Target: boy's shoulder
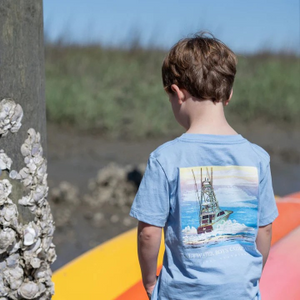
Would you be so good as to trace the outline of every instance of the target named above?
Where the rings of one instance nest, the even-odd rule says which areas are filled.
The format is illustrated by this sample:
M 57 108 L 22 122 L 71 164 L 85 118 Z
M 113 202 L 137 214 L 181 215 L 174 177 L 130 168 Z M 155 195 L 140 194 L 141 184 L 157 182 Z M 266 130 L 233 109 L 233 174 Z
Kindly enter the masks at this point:
M 179 140 L 179 138 L 175 138 L 175 139 L 168 141 L 164 143 L 159 146 L 150 154 L 150 158 L 158 159 L 164 157 L 169 155 L 171 150 L 172 152 L 176 151 Z
M 249 142 L 250 145 L 252 149 L 260 159 L 267 163 L 271 162 L 270 161 L 270 156 L 267 151 L 260 146 L 256 144 Z

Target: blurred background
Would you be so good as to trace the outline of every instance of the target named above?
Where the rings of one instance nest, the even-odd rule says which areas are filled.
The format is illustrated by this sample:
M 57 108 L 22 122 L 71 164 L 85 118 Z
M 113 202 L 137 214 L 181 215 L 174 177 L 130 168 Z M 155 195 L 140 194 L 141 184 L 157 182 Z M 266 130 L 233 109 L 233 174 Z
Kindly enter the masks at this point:
M 238 55 L 238 70 L 235 82 L 233 99 L 226 109 L 227 118 L 236 130 L 249 140 L 260 145 L 270 153 L 273 182 L 275 194 L 282 196 L 300 190 L 300 98 L 300 9 L 299 0 L 234 1 L 210 0 L 162 1 L 114 0 L 110 1 L 96 0 L 79 1 L 75 0 L 44 0 L 45 54 L 49 185 L 50 189 L 49 199 L 56 223 L 55 241 L 58 258 L 52 268 L 56 269 L 77 256 L 124 231 L 136 226 L 136 221 L 128 216 L 129 209 L 140 181 L 149 155 L 158 145 L 183 133 L 183 129 L 176 123 L 161 81 L 161 64 L 168 49 L 180 39 L 199 31 L 209 31 L 226 44 Z

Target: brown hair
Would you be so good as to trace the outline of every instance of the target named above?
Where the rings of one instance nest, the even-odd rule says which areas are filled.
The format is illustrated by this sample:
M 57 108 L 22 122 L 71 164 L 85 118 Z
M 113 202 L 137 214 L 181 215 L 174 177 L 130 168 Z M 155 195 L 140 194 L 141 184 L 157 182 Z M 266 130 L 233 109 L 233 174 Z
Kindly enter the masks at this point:
M 164 87 L 168 93 L 173 93 L 170 85 L 175 84 L 180 88 L 187 90 L 193 96 L 199 99 L 210 99 L 216 102 L 228 100 L 232 89 L 236 70 L 237 59 L 234 53 L 227 46 L 212 35 L 208 38 L 207 33 L 199 33 L 193 37 L 180 40 L 177 44 L 174 45 L 164 60 L 162 67 L 162 78 Z

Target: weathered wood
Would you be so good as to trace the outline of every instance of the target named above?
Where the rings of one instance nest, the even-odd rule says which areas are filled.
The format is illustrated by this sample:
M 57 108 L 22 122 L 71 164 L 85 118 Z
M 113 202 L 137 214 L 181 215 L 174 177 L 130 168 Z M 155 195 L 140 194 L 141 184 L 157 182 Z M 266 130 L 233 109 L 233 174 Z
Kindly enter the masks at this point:
M 42 0 L 0 0 L 0 101 L 4 98 L 11 98 L 22 106 L 24 113 L 22 126 L 17 134 L 9 134 L 0 141 L 0 147 L 12 158 L 13 162 L 12 168 L 18 170 L 24 166 L 23 159 L 20 153 L 20 146 L 27 137 L 27 130 L 32 127 L 41 134 L 42 140 L 42 144 L 45 154 L 46 148 L 46 133 L 45 92 L 44 51 L 43 28 L 43 9 Z
M 0 7 L 0 151 L 0 163 L 1 167 L 0 184 L 0 299 L 34 299 L 49 300 L 54 293 L 54 287 L 52 282 L 50 266 L 56 258 L 55 247 L 52 241 L 55 228 L 50 208 L 47 199 L 47 163 L 42 148 L 46 148 L 46 129 L 44 81 L 43 9 L 41 0 L 0 0 Z M 24 114 L 21 127 L 22 109 Z
M 44 157 L 46 153 L 46 124 L 45 99 L 44 47 L 43 32 L 43 9 L 42 0 L 0 0 L 0 101 L 4 98 L 11 98 L 17 103 L 21 105 L 24 111 L 23 124 L 17 134 L 9 134 L 0 140 L 0 149 L 3 149 L 13 161 L 12 168 L 18 171 L 24 166 L 23 157 L 20 151 L 20 147 L 27 137 L 27 130 L 32 127 L 41 134 Z M 11 196 L 12 200 L 16 203 L 23 193 L 23 187 L 19 182 L 14 182 L 13 192 Z M 21 221 L 30 221 L 33 217 L 26 207 L 18 207 Z M 3 171 L 2 178 L 7 177 Z

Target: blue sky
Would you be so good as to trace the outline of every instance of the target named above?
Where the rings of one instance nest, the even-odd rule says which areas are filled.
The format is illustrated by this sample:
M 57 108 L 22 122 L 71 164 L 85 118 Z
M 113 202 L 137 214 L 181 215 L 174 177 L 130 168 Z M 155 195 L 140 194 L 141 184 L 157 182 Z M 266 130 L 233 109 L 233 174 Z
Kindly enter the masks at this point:
M 201 30 L 210 31 L 235 51 L 242 53 L 251 53 L 261 49 L 277 50 L 293 50 L 300 54 L 300 0 L 184 0 L 139 0 L 44 0 L 44 9 L 45 31 L 50 40 L 61 38 L 68 42 L 87 43 L 98 43 L 111 46 L 130 44 L 130 40 L 138 36 L 143 45 L 157 45 L 161 47 L 168 48 L 181 38 Z

